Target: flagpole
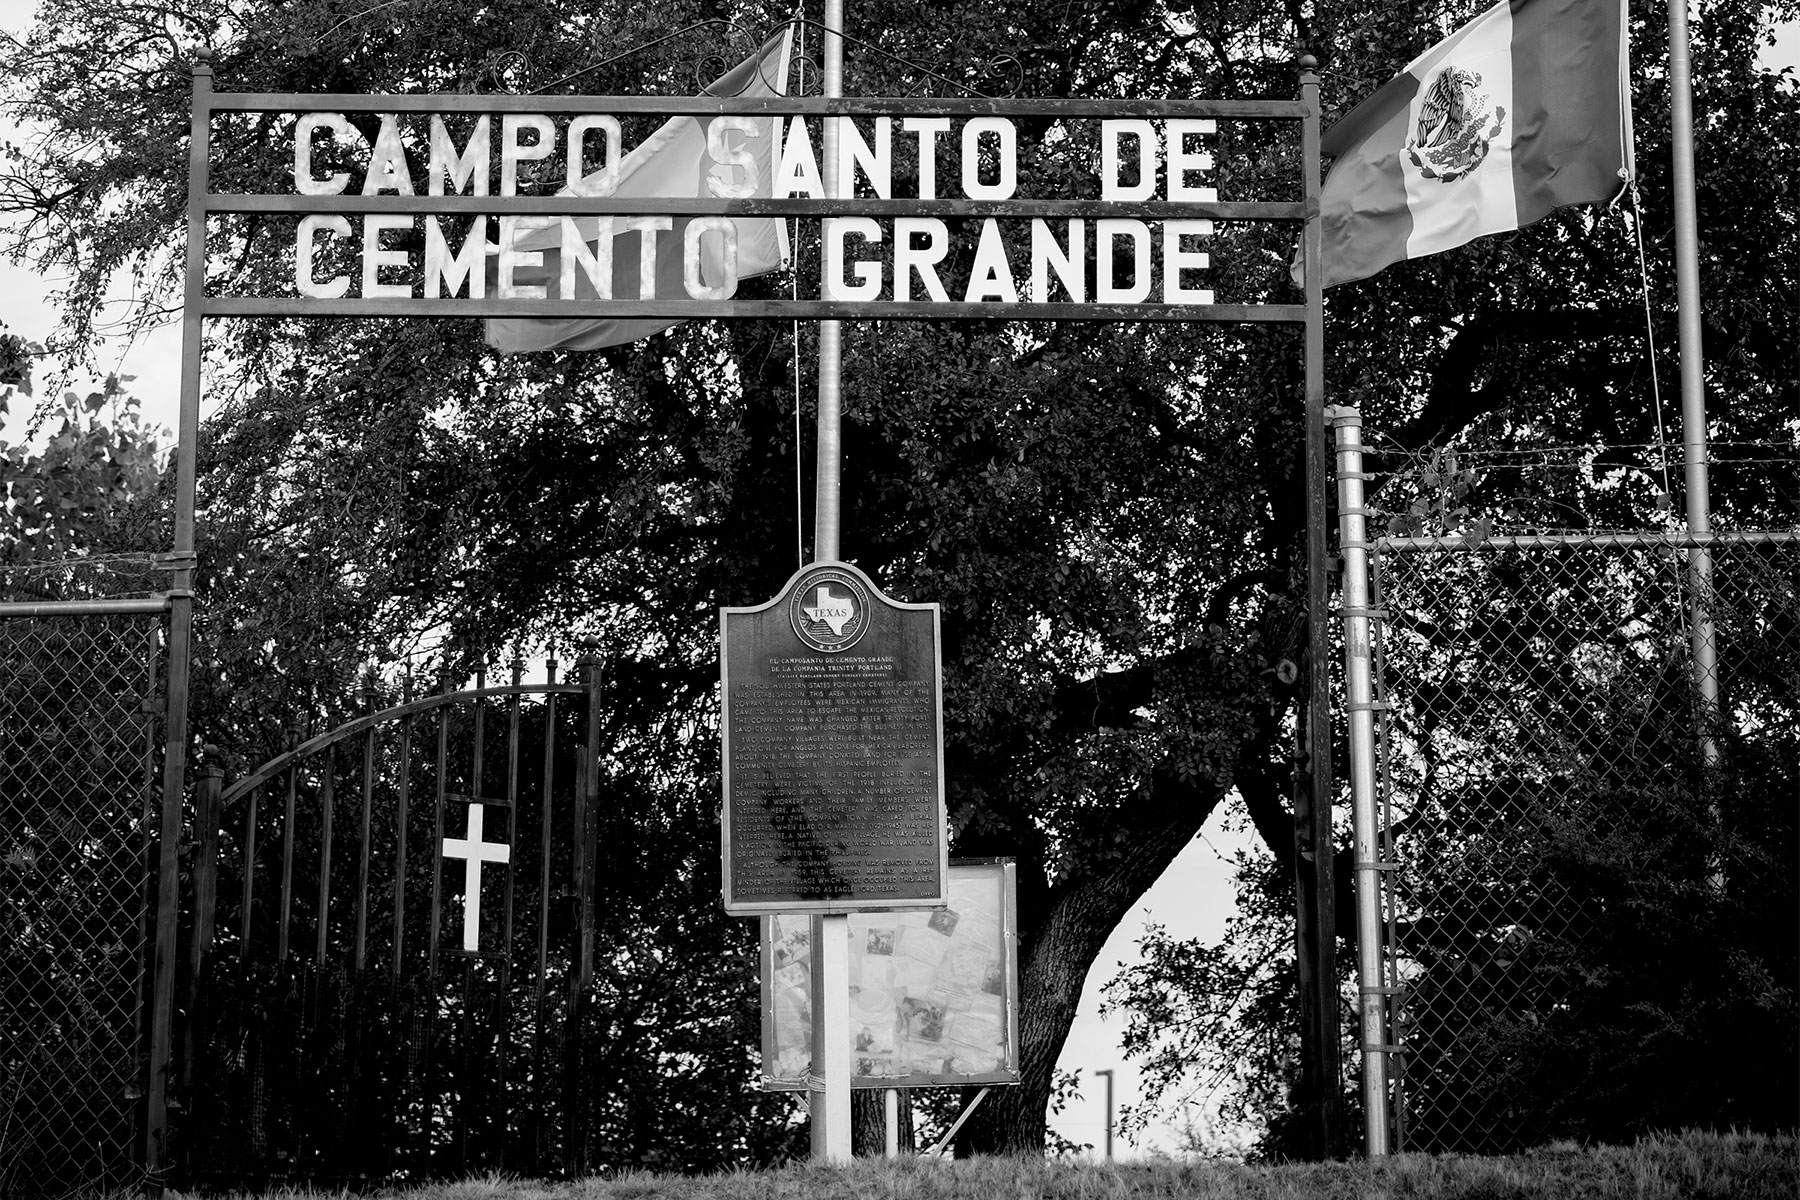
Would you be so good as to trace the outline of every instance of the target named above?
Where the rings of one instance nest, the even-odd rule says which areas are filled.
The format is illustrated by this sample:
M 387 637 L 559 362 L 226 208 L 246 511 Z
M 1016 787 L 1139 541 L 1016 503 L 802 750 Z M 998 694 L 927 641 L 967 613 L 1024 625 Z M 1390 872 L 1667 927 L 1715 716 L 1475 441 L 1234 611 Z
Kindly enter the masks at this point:
M 1669 0 L 1667 12 L 1670 65 L 1673 198 L 1674 202 L 1686 516 L 1689 534 L 1701 539 L 1710 534 L 1708 443 L 1699 279 L 1690 44 L 1686 0 Z M 1688 570 L 1692 610 L 1690 637 L 1700 706 L 1702 753 L 1708 766 L 1719 759 L 1714 727 L 1720 709 L 1715 633 L 1710 614 L 1712 565 L 1710 548 L 1700 544 L 1689 550 Z
M 840 554 L 841 443 L 841 323 L 835 320 L 821 320 L 818 327 L 819 361 L 815 497 L 815 561 L 837 559 Z M 829 99 L 843 96 L 843 0 L 825 0 L 823 37 L 823 93 Z M 838 177 L 838 117 L 827 117 L 822 124 L 822 181 L 829 198 L 839 198 L 842 184 Z M 836 281 L 822 277 L 821 296 L 835 299 Z M 822 223 L 822 233 L 833 223 L 828 220 Z
M 809 1090 L 811 1157 L 815 1162 L 846 1163 L 852 1159 L 851 1141 L 848 914 L 821 914 L 812 918 L 812 1036 L 813 1060 Z M 819 321 L 819 379 L 818 384 L 814 560 L 832 560 L 840 557 L 841 457 L 841 324 L 836 320 Z M 843 0 L 825 0 L 822 39 L 824 96 L 834 99 L 843 96 Z M 822 124 L 822 179 L 828 198 L 840 198 L 845 187 L 838 170 L 838 122 L 844 118 L 827 117 Z M 821 296 L 834 299 L 836 281 L 822 276 Z M 828 236 L 831 221 L 822 222 L 822 235 Z

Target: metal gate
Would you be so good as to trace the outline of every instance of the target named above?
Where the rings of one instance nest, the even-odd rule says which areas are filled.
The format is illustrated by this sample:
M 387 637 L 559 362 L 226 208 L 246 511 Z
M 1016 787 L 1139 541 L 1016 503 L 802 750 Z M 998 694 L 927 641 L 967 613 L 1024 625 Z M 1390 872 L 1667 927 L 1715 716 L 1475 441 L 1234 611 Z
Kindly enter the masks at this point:
M 517 662 L 509 684 L 413 696 L 301 742 L 228 786 L 216 767 L 201 771 L 196 822 L 200 848 L 182 1089 L 189 1109 L 176 1124 L 175 1158 L 195 1184 L 258 1186 L 288 1178 L 312 1182 L 411 1179 L 489 1169 L 543 1174 L 579 1161 L 580 1017 L 592 972 L 595 811 L 598 763 L 598 662 L 584 657 L 573 682 L 558 682 L 553 660 L 542 683 L 523 683 Z
M 151 1034 L 149 1020 L 161 758 L 160 677 L 165 651 L 166 601 L 160 597 L 100 600 L 14 601 L 0 605 L 0 893 L 0 1197 L 57 1195 L 136 1183 L 144 1142 Z

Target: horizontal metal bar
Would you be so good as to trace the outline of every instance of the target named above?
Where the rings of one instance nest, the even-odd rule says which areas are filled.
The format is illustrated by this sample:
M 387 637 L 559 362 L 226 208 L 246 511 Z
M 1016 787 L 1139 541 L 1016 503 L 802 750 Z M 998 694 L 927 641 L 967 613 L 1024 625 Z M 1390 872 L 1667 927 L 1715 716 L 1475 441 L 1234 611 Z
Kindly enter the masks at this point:
M 160 593 L 154 593 L 146 598 L 0 603 L 0 619 L 98 615 L 146 615 L 163 613 L 169 609 L 169 595 Z
M 787 320 L 909 320 L 968 319 L 972 320 L 1197 321 L 1236 323 L 1299 323 L 1305 321 L 1305 305 L 1261 304 L 1168 305 L 1164 304 L 985 303 L 793 300 L 593 300 L 559 301 L 520 299 L 327 299 L 214 297 L 204 300 L 202 314 L 209 317 L 392 317 L 597 319 L 658 317 L 673 319 L 753 318 Z
M 1496 535 L 1471 543 L 1459 535 L 1441 538 L 1419 536 L 1379 538 L 1376 546 L 1383 554 L 1441 550 L 1463 552 L 1494 549 L 1558 549 L 1603 548 L 1639 549 L 1674 548 L 1712 548 L 1738 545 L 1800 544 L 1800 530 L 1771 531 L 1717 531 L 1707 534 L 1642 532 L 1621 532 L 1584 534 Z
M 1358 989 L 1360 994 L 1369 995 L 1404 995 L 1410 990 L 1403 986 L 1360 985 Z
M 652 197 L 595 197 L 566 196 L 209 194 L 203 200 L 208 214 L 235 213 L 354 214 L 617 215 L 817 217 L 858 216 L 882 219 L 901 217 L 1003 218 L 1122 218 L 1156 220 L 1199 219 L 1221 221 L 1300 221 L 1311 215 L 1304 201 L 1105 201 L 1098 198 L 977 200 L 966 199 L 765 197 L 743 199 Z
M 1376 1053 L 1388 1055 L 1397 1055 L 1406 1054 L 1410 1052 L 1405 1046 L 1394 1044 L 1364 1043 L 1361 1048 L 1366 1053 Z
M 983 98 L 766 96 L 758 97 L 670 96 L 578 96 L 431 94 L 407 95 L 304 93 L 214 92 L 204 97 L 211 112 L 274 112 L 534 114 L 689 115 L 891 116 L 1006 117 L 1050 119 L 1209 118 L 1300 121 L 1311 115 L 1312 107 L 1299 100 L 1258 101 L 1206 99 Z
M 467 804 L 479 803 L 485 806 L 506 807 L 512 807 L 512 801 L 505 798 L 498 798 L 480 797 L 462 793 L 446 792 L 444 796 L 445 800 Z
M 1401 864 L 1397 862 L 1377 860 L 1363 860 L 1354 863 L 1354 870 L 1397 871 L 1401 869 Z

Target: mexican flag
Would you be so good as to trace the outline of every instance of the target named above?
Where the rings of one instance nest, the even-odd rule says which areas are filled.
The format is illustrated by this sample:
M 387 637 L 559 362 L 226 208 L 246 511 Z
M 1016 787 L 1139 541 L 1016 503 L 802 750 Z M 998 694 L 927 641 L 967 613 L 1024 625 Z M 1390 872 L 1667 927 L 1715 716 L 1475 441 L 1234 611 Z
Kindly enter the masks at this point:
M 1625 0 L 1502 0 L 1417 59 L 1325 133 L 1321 150 L 1336 157 L 1322 189 L 1323 287 L 1364 278 L 1399 260 L 1441 252 L 1486 235 L 1519 228 L 1564 205 L 1612 200 L 1633 173 Z
M 610 187 L 602 170 L 577 183 L 575 194 L 646 198 L 707 198 L 711 182 L 748 187 L 744 167 L 718 165 L 707 148 L 710 125 L 721 118 L 681 116 L 670 119 L 620 160 L 616 185 Z M 642 238 L 655 238 L 654 296 L 688 299 L 684 281 L 684 244 L 691 217 L 673 217 L 667 230 L 643 231 L 627 228 L 625 217 L 589 217 L 574 222 L 591 250 L 602 236 L 611 240 L 612 299 L 630 300 L 644 296 Z M 671 318 L 495 318 L 486 321 L 486 339 L 495 348 L 510 352 L 567 349 L 588 350 L 632 342 L 681 323 Z M 720 97 L 759 97 L 786 93 L 793 29 L 791 24 L 704 91 Z M 776 271 L 789 256 L 784 222 L 773 218 L 736 218 L 736 277 L 740 279 Z M 513 273 L 514 284 L 545 288 L 548 300 L 562 299 L 562 231 L 555 225 L 519 238 L 518 249 L 541 254 L 541 265 L 522 267 Z M 727 133 L 726 145 L 755 159 L 755 195 L 768 197 L 779 153 L 780 118 L 751 118 L 759 136 Z M 727 251 L 721 232 L 700 234 L 701 282 L 713 287 L 726 278 L 722 258 Z M 597 298 L 585 272 L 576 270 L 573 299 Z

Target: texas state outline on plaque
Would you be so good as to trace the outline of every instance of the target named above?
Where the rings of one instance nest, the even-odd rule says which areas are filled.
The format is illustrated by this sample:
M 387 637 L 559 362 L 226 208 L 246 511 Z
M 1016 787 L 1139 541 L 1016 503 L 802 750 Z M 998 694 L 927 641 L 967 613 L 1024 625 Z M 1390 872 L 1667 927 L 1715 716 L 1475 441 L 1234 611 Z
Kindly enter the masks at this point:
M 816 589 L 816 598 L 812 604 L 802 604 L 802 611 L 809 620 L 822 622 L 829 626 L 835 636 L 842 636 L 845 626 L 855 617 L 855 602 L 853 596 L 837 597 L 831 595 L 829 583 L 821 583 Z

